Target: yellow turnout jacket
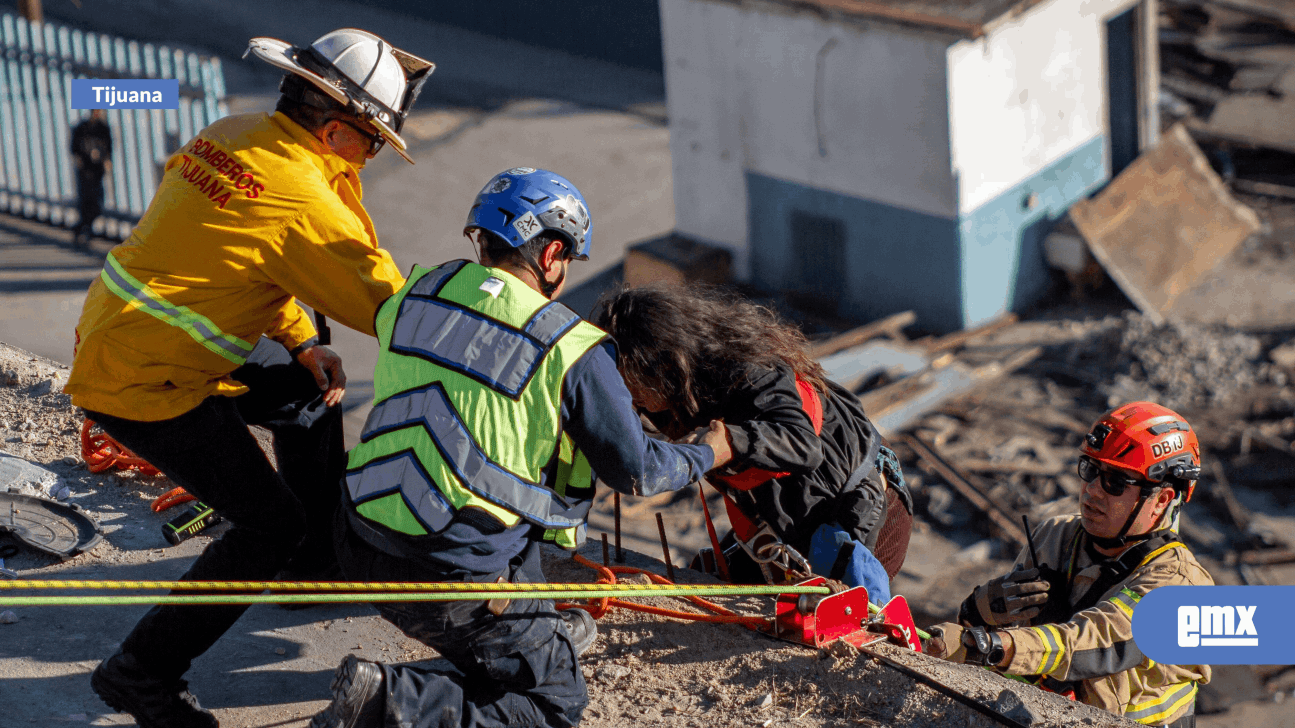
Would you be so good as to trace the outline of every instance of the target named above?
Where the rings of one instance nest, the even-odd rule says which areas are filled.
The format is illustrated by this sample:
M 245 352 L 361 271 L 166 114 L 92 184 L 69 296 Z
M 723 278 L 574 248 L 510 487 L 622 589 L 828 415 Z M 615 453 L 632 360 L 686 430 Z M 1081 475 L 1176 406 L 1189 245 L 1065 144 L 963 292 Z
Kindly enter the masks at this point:
M 327 150 L 318 139 L 284 115 L 257 113 L 224 118 L 207 127 L 168 160 L 158 192 L 130 238 L 110 251 L 101 276 L 90 287 L 76 331 L 75 359 L 66 389 L 76 406 L 138 421 L 159 421 L 183 414 L 211 395 L 238 395 L 247 389 L 229 378 L 263 334 L 291 350 L 316 335 L 313 324 L 293 298 L 350 327 L 373 336 L 375 310 L 405 282 L 387 251 L 380 250 L 372 222 L 361 204 L 362 191 L 357 168 Z

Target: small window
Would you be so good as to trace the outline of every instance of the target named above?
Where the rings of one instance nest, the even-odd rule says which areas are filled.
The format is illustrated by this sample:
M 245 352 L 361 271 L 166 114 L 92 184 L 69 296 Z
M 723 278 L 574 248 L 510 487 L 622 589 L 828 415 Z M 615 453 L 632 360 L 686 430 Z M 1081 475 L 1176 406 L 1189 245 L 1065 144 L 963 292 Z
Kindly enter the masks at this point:
M 794 305 L 816 312 L 835 315 L 843 296 L 845 271 L 846 229 L 843 220 L 793 210 L 789 218 L 793 261 L 788 294 Z

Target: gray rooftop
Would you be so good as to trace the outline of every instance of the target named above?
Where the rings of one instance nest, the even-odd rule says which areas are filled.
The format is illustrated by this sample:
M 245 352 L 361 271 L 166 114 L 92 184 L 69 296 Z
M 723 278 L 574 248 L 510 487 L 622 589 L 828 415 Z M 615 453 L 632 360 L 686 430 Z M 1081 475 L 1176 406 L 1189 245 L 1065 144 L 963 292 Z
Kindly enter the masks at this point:
M 944 30 L 968 37 L 978 37 L 984 33 L 985 26 L 1004 16 L 1019 14 L 1045 0 L 771 0 L 777 4 L 818 10 L 827 14 L 849 17 L 883 19 L 918 26 Z

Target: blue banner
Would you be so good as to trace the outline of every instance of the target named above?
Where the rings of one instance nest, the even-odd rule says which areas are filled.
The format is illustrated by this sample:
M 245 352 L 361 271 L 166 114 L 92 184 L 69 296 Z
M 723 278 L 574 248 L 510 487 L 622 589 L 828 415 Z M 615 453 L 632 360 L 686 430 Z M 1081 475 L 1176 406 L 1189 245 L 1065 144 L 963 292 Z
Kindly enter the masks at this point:
M 70 107 L 76 109 L 178 109 L 179 91 L 177 79 L 72 79 Z
M 1165 586 L 1154 590 L 1141 599 L 1134 611 L 1132 622 L 1134 641 L 1146 657 L 1166 664 L 1295 664 L 1295 632 L 1285 625 L 1295 603 L 1295 586 Z

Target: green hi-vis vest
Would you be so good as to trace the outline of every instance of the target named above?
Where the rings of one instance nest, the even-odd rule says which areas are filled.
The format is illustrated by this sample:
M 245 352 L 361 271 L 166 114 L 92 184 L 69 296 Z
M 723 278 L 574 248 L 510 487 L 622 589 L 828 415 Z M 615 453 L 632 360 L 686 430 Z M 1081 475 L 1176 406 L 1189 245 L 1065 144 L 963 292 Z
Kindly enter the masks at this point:
M 359 444 L 350 451 L 345 483 L 358 515 L 412 538 L 438 533 L 449 525 L 458 509 L 480 508 L 508 528 L 524 519 L 545 529 L 545 539 L 572 550 L 584 542 L 587 515 L 594 493 L 590 464 L 561 429 L 561 384 L 572 364 L 607 336 L 562 304 L 551 301 L 504 272 L 464 261 L 455 261 L 430 270 L 416 266 L 404 287 L 380 307 L 375 323 L 381 349 L 374 376 L 375 405 L 366 422 Z M 554 477 L 542 486 L 540 475 L 556 461 Z

